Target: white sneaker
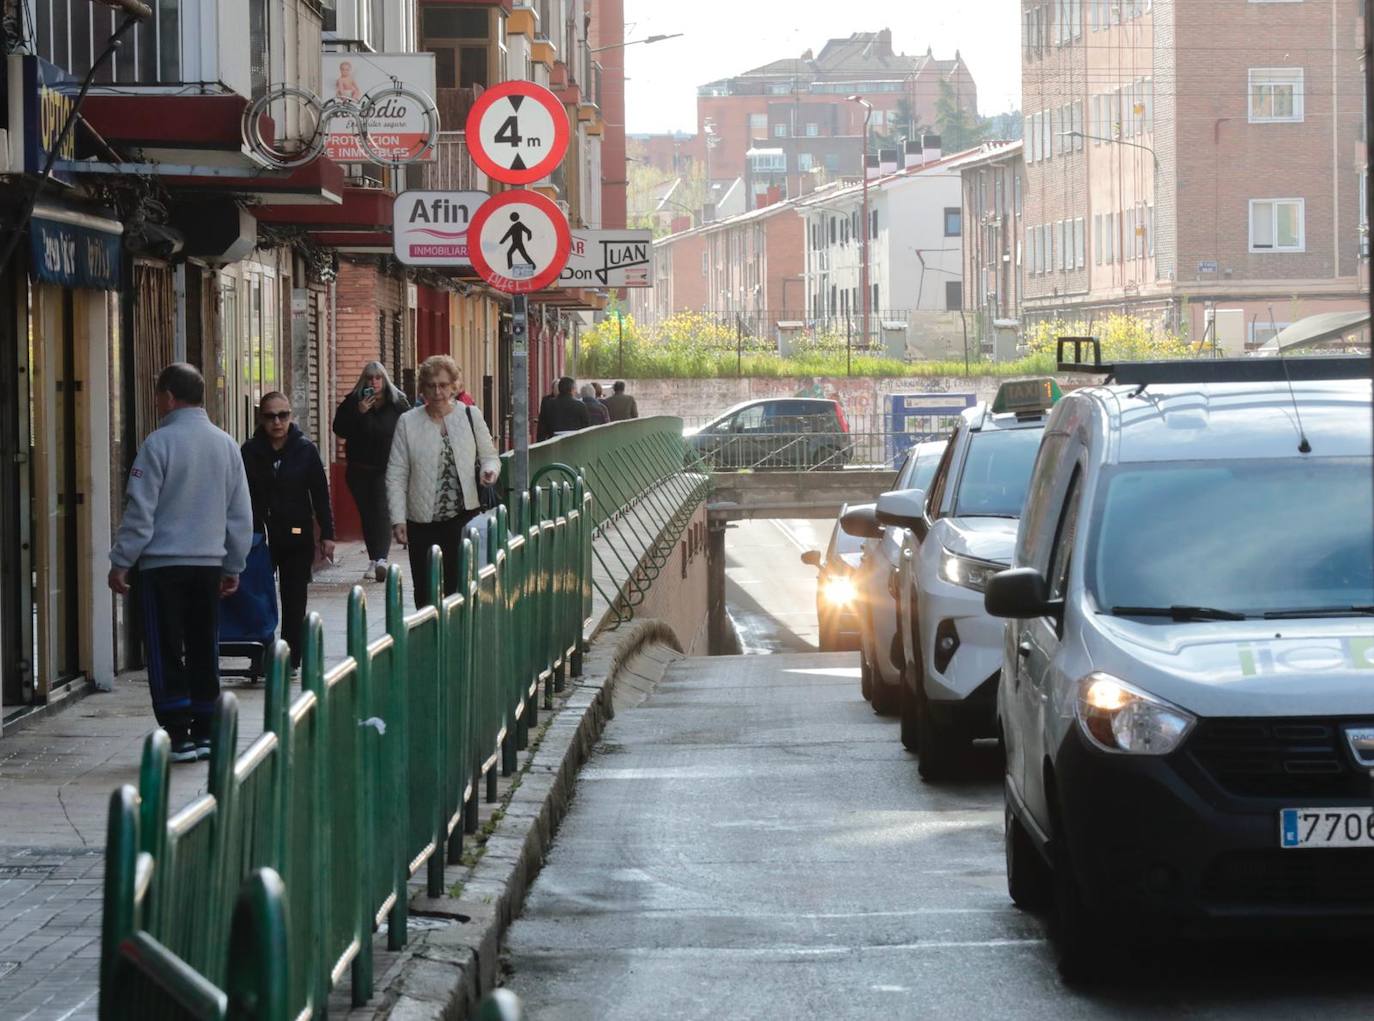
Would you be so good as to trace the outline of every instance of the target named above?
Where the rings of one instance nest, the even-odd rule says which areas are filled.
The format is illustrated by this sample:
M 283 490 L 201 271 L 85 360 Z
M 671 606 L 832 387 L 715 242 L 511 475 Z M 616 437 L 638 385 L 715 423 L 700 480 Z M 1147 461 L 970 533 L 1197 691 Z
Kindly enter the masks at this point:
M 377 582 L 385 582 L 389 568 L 389 564 L 384 558 L 373 563 L 374 575 Z
M 375 577 L 378 562 L 370 560 L 364 571 L 363 580 L 370 580 Z

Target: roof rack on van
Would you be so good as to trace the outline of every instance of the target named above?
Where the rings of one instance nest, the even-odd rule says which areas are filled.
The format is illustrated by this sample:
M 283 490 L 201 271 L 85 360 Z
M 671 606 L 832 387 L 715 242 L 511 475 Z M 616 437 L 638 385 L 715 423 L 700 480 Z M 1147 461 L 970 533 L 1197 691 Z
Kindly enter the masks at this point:
M 1105 373 L 1107 382 L 1144 386 L 1154 384 L 1243 382 L 1267 382 L 1370 379 L 1370 362 L 1363 357 L 1307 356 L 1294 358 L 1258 357 L 1125 362 L 1110 364 L 1102 363 L 1099 339 L 1090 337 L 1058 337 L 1056 358 L 1060 372 Z M 1073 361 L 1065 361 L 1065 349 L 1073 345 Z M 1092 354 L 1092 362 L 1084 362 L 1085 349 Z

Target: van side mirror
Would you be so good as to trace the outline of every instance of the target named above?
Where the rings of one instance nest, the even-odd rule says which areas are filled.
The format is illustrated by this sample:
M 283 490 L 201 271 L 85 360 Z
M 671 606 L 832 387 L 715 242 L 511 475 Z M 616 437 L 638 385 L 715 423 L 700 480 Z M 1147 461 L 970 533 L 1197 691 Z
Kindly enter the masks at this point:
M 1050 600 L 1048 596 L 1048 583 L 1036 568 L 1024 567 L 1000 571 L 988 581 L 984 594 L 985 609 L 991 616 L 1014 619 L 1031 619 L 1048 616 L 1058 619 L 1062 616 L 1064 607 L 1063 600 Z
M 923 520 L 926 497 L 925 491 L 921 489 L 907 489 L 888 492 L 879 496 L 876 505 L 876 518 L 880 524 L 907 528 L 915 530 Z
M 821 565 L 821 555 L 819 551 L 815 550 L 807 550 L 801 554 L 800 558 L 802 563 L 819 569 Z
M 883 527 L 878 522 L 874 505 L 864 505 L 847 510 L 840 518 L 840 527 L 847 535 L 863 538 L 883 538 Z

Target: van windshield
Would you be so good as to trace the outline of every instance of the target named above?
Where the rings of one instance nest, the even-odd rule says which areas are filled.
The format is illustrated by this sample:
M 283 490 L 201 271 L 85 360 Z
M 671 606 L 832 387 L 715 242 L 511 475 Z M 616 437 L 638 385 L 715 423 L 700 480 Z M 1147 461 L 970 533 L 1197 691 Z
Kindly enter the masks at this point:
M 1019 518 L 1025 498 L 1033 465 L 1043 431 L 1039 427 L 979 432 L 972 437 L 960 478 L 952 512 L 952 516 L 981 516 Z
M 1119 468 L 1104 480 L 1085 567 L 1086 586 L 1099 607 L 1205 607 L 1253 616 L 1327 610 L 1348 612 L 1374 603 L 1374 557 L 1369 530 L 1374 497 L 1370 458 L 1308 458 L 1272 460 L 1205 461 L 1130 465 Z

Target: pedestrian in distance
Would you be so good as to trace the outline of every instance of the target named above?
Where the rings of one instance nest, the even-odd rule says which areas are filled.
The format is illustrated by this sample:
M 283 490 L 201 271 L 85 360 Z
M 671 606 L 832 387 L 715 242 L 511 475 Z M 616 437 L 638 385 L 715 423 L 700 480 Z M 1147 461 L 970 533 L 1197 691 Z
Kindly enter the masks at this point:
M 455 361 L 447 355 L 434 355 L 419 367 L 419 386 L 426 398 L 424 406 L 407 412 L 398 420 L 386 478 L 393 537 L 408 549 L 417 609 L 430 604 L 429 550 L 437 544 L 443 553 L 443 593 L 450 594 L 457 590 L 460 546 L 466 524 L 481 512 L 479 484 L 494 484 L 500 473 L 499 456 L 479 408 L 455 401 L 455 385 L 461 374 Z
M 265 536 L 277 574 L 281 603 L 281 637 L 289 645 L 292 670 L 301 668 L 308 591 L 315 559 L 332 560 L 334 553 L 334 527 L 325 469 L 318 449 L 293 422 L 291 404 L 283 393 L 273 392 L 263 396 L 259 409 L 259 424 L 254 436 L 241 447 L 252 503 L 254 532 Z
M 164 368 L 156 381 L 154 398 L 161 422 L 140 446 L 128 479 L 124 512 L 110 555 L 109 587 L 118 595 L 130 592 L 129 571 L 137 565 L 136 587 L 142 608 L 150 689 L 155 717 L 172 742 L 171 760 L 179 763 L 209 757 L 211 719 L 219 691 L 219 600 L 236 592 L 252 540 L 252 509 L 245 470 L 236 440 L 212 424 L 203 408 L 205 385 L 201 372 L 188 363 L 173 363 Z
M 467 392 L 465 388 L 465 382 L 462 369 L 459 367 L 455 385 L 456 391 L 455 400 L 460 403 L 467 406 L 475 406 L 476 402 L 472 395 Z
M 614 382 L 612 396 L 605 401 L 612 422 L 638 418 L 639 415 L 635 398 L 625 393 L 626 385 L 624 380 Z
M 394 431 L 401 415 L 411 409 L 407 397 L 392 383 L 382 363 L 373 360 L 365 366 L 354 388 L 339 405 L 333 420 L 333 432 L 345 441 L 346 472 L 345 481 L 359 511 L 369 562 L 364 576 L 381 581 L 385 579 L 392 538 L 386 491 L 386 473 Z
M 609 423 L 610 419 L 608 410 L 601 401 L 597 399 L 595 388 L 591 383 L 583 385 L 579 390 L 582 402 L 588 411 L 589 425 L 600 425 Z
M 575 393 L 575 382 L 571 377 L 563 376 L 557 382 L 557 396 L 542 405 L 536 438 L 540 441 L 549 439 L 558 433 L 579 430 L 591 425 L 588 409 Z

